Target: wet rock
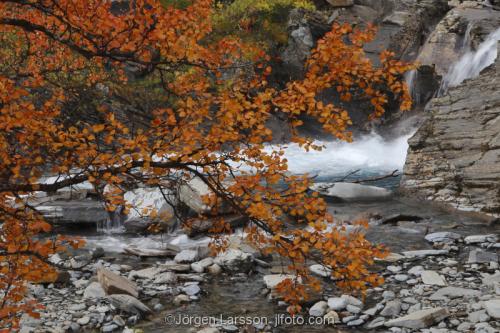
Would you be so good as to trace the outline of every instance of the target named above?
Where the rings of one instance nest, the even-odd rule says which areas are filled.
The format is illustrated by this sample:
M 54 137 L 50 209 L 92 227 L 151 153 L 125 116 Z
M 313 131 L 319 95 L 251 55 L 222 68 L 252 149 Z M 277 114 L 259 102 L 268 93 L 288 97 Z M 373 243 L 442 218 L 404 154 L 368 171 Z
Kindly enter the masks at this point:
M 394 291 L 388 290 L 387 290 L 382 293 L 382 295 L 383 299 L 389 301 L 395 299 L 396 295 Z
M 136 271 L 131 271 L 129 274 L 129 279 L 138 278 L 147 279 L 151 279 L 155 278 L 155 276 L 162 272 L 166 270 L 165 268 L 162 268 L 154 266 L 148 268 Z
M 460 239 L 462 235 L 452 232 L 438 232 L 434 233 L 428 234 L 424 237 L 428 242 L 435 243 L 451 243 L 456 241 Z
M 328 299 L 328 305 L 331 310 L 338 311 L 344 310 L 348 304 L 348 303 L 347 299 L 340 297 L 334 297 Z
M 126 294 L 115 294 L 108 296 L 108 298 L 113 306 L 125 312 L 135 314 L 141 315 L 147 313 L 152 313 L 151 309 L 134 297 Z
M 180 264 L 187 263 L 192 263 L 198 260 L 199 256 L 198 251 L 196 250 L 183 250 L 177 254 L 174 259 L 175 262 Z
M 160 272 L 165 271 L 170 271 L 183 273 L 181 272 L 189 272 L 191 268 L 192 267 L 188 264 L 178 264 L 174 262 L 167 262 L 158 266 L 158 268 Z
M 432 294 L 429 298 L 431 300 L 446 300 L 447 298 L 451 299 L 465 297 L 469 298 L 472 297 L 479 297 L 482 293 L 478 290 L 469 289 L 463 288 L 450 286 L 448 287 L 442 288 Z
M 380 200 L 385 199 L 391 196 L 392 192 L 384 188 L 359 184 L 339 182 L 340 183 L 316 183 L 310 187 L 312 191 L 316 191 L 323 195 L 343 201 L 363 201 Z
M 379 221 L 380 224 L 385 225 L 390 224 L 395 225 L 400 222 L 410 222 L 408 221 L 417 222 L 423 220 L 423 218 L 419 216 L 413 215 L 399 214 L 395 214 L 384 218 Z
M 415 276 L 420 276 L 422 272 L 423 271 L 425 270 L 424 267 L 419 265 L 420 266 L 415 266 L 408 270 L 408 273 Z
M 446 285 L 446 281 L 443 276 L 439 275 L 438 273 L 434 271 L 425 270 L 421 272 L 422 283 L 429 285 L 445 286 Z
M 234 249 L 228 249 L 227 251 L 217 256 L 214 261 L 217 264 L 230 271 L 235 272 L 248 272 L 252 268 L 253 264 L 253 256 L 240 250 Z
M 128 294 L 132 296 L 137 298 L 139 294 L 138 291 L 137 285 L 129 280 L 108 270 L 101 267 L 97 269 L 97 278 L 104 290 L 108 295 L 113 294 Z
M 487 286 L 493 286 L 500 283 L 500 272 L 496 272 L 495 274 L 483 274 L 482 281 L 483 284 Z
M 283 274 L 272 274 L 270 275 L 265 275 L 263 278 L 265 284 L 268 289 L 273 289 L 277 287 L 280 283 L 288 279 L 293 280 L 297 277 L 293 275 Z
M 309 310 L 309 315 L 312 316 L 317 317 L 324 316 L 328 309 L 328 303 L 324 301 L 322 301 L 315 303 Z
M 484 302 L 484 306 L 489 316 L 496 319 L 500 319 L 500 299 L 494 299 L 496 300 L 492 300 L 486 301 Z
M 469 264 L 479 263 L 483 263 L 498 262 L 498 255 L 495 253 L 480 250 L 476 249 L 469 252 L 469 256 L 468 261 Z
M 101 298 L 105 296 L 106 295 L 105 291 L 99 282 L 91 282 L 86 288 L 83 294 L 83 298 L 87 299 L 88 298 Z
M 387 327 L 400 327 L 414 329 L 420 329 L 432 326 L 440 322 L 449 316 L 448 310 L 444 308 L 438 307 L 439 308 L 434 308 L 417 311 L 405 316 L 388 321 L 383 324 Z
M 200 287 L 196 284 L 191 284 L 182 288 L 183 292 L 190 296 L 192 296 L 196 295 L 201 291 Z

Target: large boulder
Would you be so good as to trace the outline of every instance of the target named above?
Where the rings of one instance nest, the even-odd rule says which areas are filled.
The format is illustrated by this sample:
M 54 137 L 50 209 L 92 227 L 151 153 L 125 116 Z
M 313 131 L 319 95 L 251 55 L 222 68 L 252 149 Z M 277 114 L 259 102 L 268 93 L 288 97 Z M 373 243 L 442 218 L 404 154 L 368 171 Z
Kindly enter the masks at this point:
M 193 211 L 198 214 L 209 215 L 216 215 L 229 213 L 231 211 L 231 207 L 226 203 L 222 203 L 217 207 L 212 207 L 206 204 L 203 199 L 205 197 L 214 193 L 205 182 L 201 178 L 195 177 L 190 180 L 180 185 L 178 192 L 179 200 Z
M 446 95 L 432 100 L 427 109 L 428 118 L 409 141 L 409 148 L 401 184 L 403 189 L 410 194 L 419 196 L 426 199 L 448 204 L 458 209 L 479 211 L 494 215 L 500 214 L 500 198 L 498 190 L 500 182 L 500 140 L 498 134 L 500 130 L 500 61 L 497 57 L 497 65 L 489 67 L 478 77 L 467 81 L 456 87 L 451 88 Z
M 417 311 L 402 317 L 387 321 L 384 325 L 387 327 L 400 327 L 412 329 L 420 329 L 432 326 L 440 322 L 449 316 L 448 310 L 444 308 L 432 308 L 428 309 Z
M 163 191 L 163 193 L 157 188 L 138 188 L 133 190 L 129 191 L 124 194 L 124 199 L 127 205 L 130 206 L 128 213 L 124 222 L 125 229 L 130 232 L 142 232 L 146 230 L 152 222 L 163 222 L 172 223 L 174 220 L 174 211 L 171 204 L 175 205 L 175 198 L 171 193 Z M 156 213 L 154 219 L 149 216 L 152 212 Z M 165 200 L 164 193 L 168 199 Z
M 229 249 L 224 252 L 220 254 L 215 258 L 214 262 L 229 271 L 236 272 L 248 272 L 252 268 L 254 259 L 252 255 L 237 249 Z

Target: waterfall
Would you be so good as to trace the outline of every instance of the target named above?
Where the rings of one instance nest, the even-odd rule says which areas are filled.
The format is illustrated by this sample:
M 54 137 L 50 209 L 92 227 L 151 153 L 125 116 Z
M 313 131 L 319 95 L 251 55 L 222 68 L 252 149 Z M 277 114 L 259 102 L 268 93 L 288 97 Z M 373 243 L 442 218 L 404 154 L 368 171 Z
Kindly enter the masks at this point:
M 500 39 L 500 27 L 497 30 L 489 35 L 483 43 L 481 43 L 476 51 L 470 51 L 463 55 L 450 69 L 444 78 L 439 91 L 439 95 L 445 94 L 450 87 L 453 87 L 458 85 L 467 79 L 477 77 L 482 70 L 494 63 L 497 56 L 497 44 Z

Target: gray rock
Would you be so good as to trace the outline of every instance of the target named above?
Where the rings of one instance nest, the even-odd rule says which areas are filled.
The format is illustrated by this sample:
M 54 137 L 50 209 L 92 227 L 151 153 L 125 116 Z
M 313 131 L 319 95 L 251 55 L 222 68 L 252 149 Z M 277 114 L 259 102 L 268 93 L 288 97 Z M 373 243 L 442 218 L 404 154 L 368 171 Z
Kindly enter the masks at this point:
M 410 274 L 416 276 L 420 276 L 422 272 L 423 271 L 425 270 L 423 266 L 415 266 L 408 270 L 409 275 Z
M 400 327 L 414 329 L 420 329 L 432 326 L 440 322 L 449 316 L 448 309 L 437 307 L 439 308 L 433 308 L 417 311 L 402 317 L 387 321 L 384 325 L 387 327 Z
M 129 274 L 129 279 L 132 279 L 137 277 L 140 278 L 147 279 L 151 279 L 155 278 L 158 274 L 165 271 L 167 269 L 154 266 L 148 268 L 136 271 L 131 271 Z
M 385 320 L 387 320 L 383 317 L 378 317 L 376 318 L 366 325 L 366 328 L 369 329 L 374 329 L 379 328 L 383 326 L 384 326 Z
M 348 303 L 347 299 L 340 297 L 335 297 L 333 298 L 329 298 L 328 301 L 328 305 L 331 310 L 338 311 L 344 310 L 348 304 Z
M 200 287 L 196 284 L 192 284 L 187 286 L 183 288 L 182 287 L 183 292 L 190 296 L 192 296 L 196 295 L 201 291 Z
M 409 276 L 405 274 L 398 274 L 394 276 L 395 280 L 399 281 L 400 282 L 404 282 L 408 280 L 409 278 Z
M 442 250 L 420 250 L 408 251 L 402 252 L 403 255 L 408 258 L 422 258 L 426 257 L 431 256 L 445 255 L 449 253 L 449 250 L 445 249 L 440 249 Z
M 451 299 L 463 297 L 479 297 L 481 294 L 481 292 L 477 290 L 463 288 L 450 286 L 448 287 L 442 288 L 437 291 L 428 298 L 431 300 L 446 300 L 447 298 Z
M 354 320 L 347 322 L 347 326 L 351 327 L 363 325 L 364 324 L 364 320 L 362 319 L 357 319 L 355 320 Z
M 97 269 L 97 278 L 99 282 L 105 291 L 108 295 L 113 294 L 128 294 L 135 297 L 139 297 L 138 288 L 136 284 L 129 280 L 102 267 Z
M 339 7 L 349 7 L 354 5 L 354 1 L 352 0 L 326 0 L 329 5 L 336 8 Z
M 324 301 L 322 301 L 315 303 L 309 310 L 309 315 L 312 316 L 317 317 L 324 316 L 326 313 L 328 309 L 328 303 Z
M 498 255 L 495 253 L 480 250 L 476 249 L 477 250 L 471 250 L 469 254 L 468 263 L 472 264 L 477 263 L 483 263 L 498 262 Z
M 191 269 L 194 271 L 198 273 L 203 273 L 207 267 L 211 266 L 213 263 L 213 258 L 209 257 L 206 258 L 197 262 L 192 263 L 191 265 Z
M 325 314 L 323 318 L 326 325 L 334 325 L 341 322 L 340 318 L 337 312 L 335 311 L 330 311 L 326 314 Z
M 252 268 L 253 264 L 253 256 L 250 254 L 237 249 L 228 249 L 227 251 L 218 255 L 213 262 L 230 271 L 235 272 L 248 272 Z
M 490 317 L 486 312 L 485 310 L 482 310 L 478 311 L 472 312 L 468 314 L 468 320 L 472 323 L 486 322 L 489 321 Z
M 268 289 L 273 289 L 277 287 L 280 283 L 287 279 L 293 280 L 296 279 L 296 276 L 287 274 L 271 274 L 269 275 L 265 275 L 263 278 L 265 284 Z
M 462 237 L 460 236 L 462 235 L 452 232 L 437 232 L 435 233 L 428 234 L 424 237 L 428 242 L 435 243 L 449 243 L 454 242 Z
M 160 273 L 157 275 L 156 276 L 153 282 L 153 283 L 158 284 L 173 284 L 177 282 L 179 280 L 178 279 L 177 275 L 173 272 L 169 272 L 171 271 L 167 272 Z
M 360 312 L 363 310 L 359 307 L 349 304 L 346 306 L 346 310 L 351 313 L 356 314 L 362 313 Z
M 104 290 L 99 282 L 91 282 L 86 288 L 83 294 L 83 298 L 85 299 L 92 298 L 101 298 L 105 296 L 106 295 L 105 290 Z
M 495 274 L 483 274 L 482 281 L 483 284 L 487 286 L 493 286 L 499 283 L 500 283 L 500 272 L 496 272 Z
M 210 266 L 209 265 L 208 269 L 207 269 L 209 273 L 213 275 L 217 275 L 221 273 L 222 271 L 222 269 L 218 264 L 214 264 Z
M 138 315 L 146 313 L 152 313 L 151 309 L 134 297 L 126 294 L 115 294 L 113 295 L 107 296 L 113 306 L 125 312 L 129 313 L 138 314 Z
M 323 195 L 344 201 L 355 201 L 378 200 L 386 199 L 392 195 L 392 192 L 386 189 L 378 187 L 352 183 L 340 182 L 338 183 L 316 183 L 310 187 L 312 191 L 316 191 Z
M 118 325 L 114 324 L 108 324 L 110 325 L 105 325 L 102 327 L 102 331 L 103 333 L 107 333 L 112 332 L 118 328 Z
M 82 326 L 83 326 L 87 325 L 90 321 L 91 318 L 88 316 L 84 316 L 80 318 L 77 321 L 78 324 Z
M 177 263 L 192 263 L 198 260 L 199 255 L 197 250 L 183 250 L 177 254 L 173 260 Z
M 393 300 L 396 296 L 395 292 L 390 290 L 387 290 L 382 293 L 382 298 L 383 296 L 384 300 Z
M 421 272 L 421 277 L 424 284 L 441 286 L 445 286 L 446 285 L 446 281 L 443 276 L 439 275 L 437 272 L 428 270 L 426 270 Z
M 485 235 L 473 235 L 465 237 L 464 242 L 467 244 L 489 243 L 496 243 L 498 239 L 497 235 L 493 234 L 489 234 Z
M 398 300 L 393 300 L 388 302 L 387 302 L 384 308 L 380 313 L 381 316 L 388 317 L 393 317 L 399 315 L 401 311 L 401 302 Z
M 347 303 L 348 304 L 361 308 L 363 307 L 363 302 L 360 300 L 350 295 L 342 295 L 341 297 L 345 299 L 346 299 Z
M 500 319 L 500 299 L 497 299 L 493 300 L 489 300 L 484 302 L 484 306 L 489 316 L 496 319 Z
M 322 265 L 317 264 L 309 266 L 309 270 L 314 274 L 323 277 L 330 277 L 332 270 Z

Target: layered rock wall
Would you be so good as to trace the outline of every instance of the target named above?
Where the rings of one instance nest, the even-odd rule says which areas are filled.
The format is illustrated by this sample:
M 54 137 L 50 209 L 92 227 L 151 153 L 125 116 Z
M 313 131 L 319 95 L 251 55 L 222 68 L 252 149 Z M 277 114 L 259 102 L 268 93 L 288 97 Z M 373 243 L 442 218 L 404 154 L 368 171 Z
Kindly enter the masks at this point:
M 431 200 L 448 203 L 459 209 L 479 211 L 493 215 L 500 216 L 500 60 L 498 56 L 496 64 L 485 70 L 479 77 L 469 80 L 450 90 L 445 96 L 433 99 L 428 107 L 428 118 L 417 132 L 409 141 L 409 150 L 401 186 L 408 192 L 412 192 Z

